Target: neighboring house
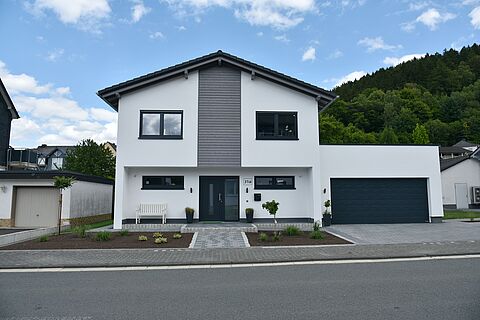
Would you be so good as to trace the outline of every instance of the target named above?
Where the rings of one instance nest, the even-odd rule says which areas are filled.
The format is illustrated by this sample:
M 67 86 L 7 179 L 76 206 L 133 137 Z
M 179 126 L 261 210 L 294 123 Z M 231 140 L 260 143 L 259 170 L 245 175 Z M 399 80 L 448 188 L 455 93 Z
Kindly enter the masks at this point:
M 63 168 L 66 156 L 68 151 L 74 149 L 76 146 L 50 146 L 43 144 L 36 148 L 38 157 L 37 162 L 39 170 L 60 170 Z
M 462 140 L 452 146 L 454 147 L 458 147 L 462 148 L 471 152 L 475 151 L 480 145 L 478 144 L 472 143 L 465 140 Z
M 45 227 L 57 225 L 58 221 L 59 190 L 53 187 L 53 177 L 59 175 L 59 171 L 24 171 L 0 171 L 0 227 Z M 68 224 L 74 222 L 90 223 L 111 219 L 113 196 L 113 180 L 64 171 L 60 175 L 73 177 L 75 181 L 73 185 L 63 191 L 62 214 L 62 224 Z
M 5 170 L 7 166 L 7 153 L 9 148 L 11 127 L 11 120 L 20 118 L 20 117 L 1 79 L 0 80 L 0 170 Z
M 474 153 L 451 159 L 442 159 L 441 162 L 442 189 L 443 195 L 443 203 L 445 208 L 452 209 L 480 208 L 480 147 Z
M 332 199 L 333 223 L 385 223 L 441 221 L 443 215 L 438 146 L 361 146 L 319 145 L 318 113 L 335 100 L 336 96 L 331 92 L 229 54 L 219 51 L 100 90 L 97 94 L 118 113 L 117 159 L 115 191 L 114 229 L 121 229 L 123 223 L 133 223 L 137 206 L 142 203 L 165 203 L 168 207 L 167 221 L 185 221 L 185 207 L 195 208 L 195 221 L 241 221 L 245 219 L 245 208 L 253 208 L 255 221 L 272 220 L 261 204 L 274 198 L 280 203 L 277 218 L 284 221 L 316 221 L 321 219 L 325 200 Z
M 117 149 L 117 147 L 115 143 L 111 142 L 107 142 L 109 141 L 106 142 L 102 145 L 113 154 L 112 155 L 116 157 Z
M 443 159 L 450 159 L 458 157 L 460 157 L 468 155 L 472 153 L 472 151 L 459 147 L 452 146 L 450 147 L 441 147 L 439 148 L 440 158 Z
M 8 151 L 8 170 L 63 170 L 65 160 L 68 151 L 74 149 L 76 146 L 50 146 L 43 144 L 34 149 L 30 149 L 10 148 Z

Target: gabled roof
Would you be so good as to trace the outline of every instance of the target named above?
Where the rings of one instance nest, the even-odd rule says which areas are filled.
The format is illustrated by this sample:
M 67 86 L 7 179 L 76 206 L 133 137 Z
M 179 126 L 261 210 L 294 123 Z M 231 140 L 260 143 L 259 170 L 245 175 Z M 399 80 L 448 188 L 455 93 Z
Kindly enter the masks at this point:
M 470 155 L 465 155 L 459 157 L 448 159 L 440 159 L 440 167 L 441 171 L 443 171 L 460 163 L 470 158 Z
M 463 147 L 461 148 L 468 147 L 475 147 L 479 145 L 472 143 L 465 140 L 462 140 L 453 145 L 453 147 Z
M 0 77 L 0 96 L 5 102 L 7 106 L 7 107 L 11 113 L 13 119 L 17 119 L 20 118 L 20 117 L 8 93 Z
M 453 146 L 451 147 L 440 147 L 439 150 L 440 153 L 446 153 L 459 154 L 470 153 L 472 152 L 468 150 L 461 147 L 457 147 Z
M 325 108 L 337 98 L 334 93 L 273 70 L 219 50 L 219 51 L 166 68 L 99 90 L 96 94 L 114 109 L 118 111 L 118 102 L 122 94 L 135 91 L 141 88 L 148 86 L 153 85 L 171 78 L 182 76 L 188 77 L 188 72 L 214 65 L 228 65 L 252 74 L 252 80 L 256 77 L 260 77 L 301 92 L 316 98 L 318 102 L 318 106 L 320 110 Z
M 40 155 L 47 157 L 48 157 L 53 154 L 56 150 L 60 150 L 62 153 L 66 154 L 68 150 L 73 149 L 76 147 L 74 146 L 55 146 L 41 145 L 37 147 L 37 153 L 40 157 Z

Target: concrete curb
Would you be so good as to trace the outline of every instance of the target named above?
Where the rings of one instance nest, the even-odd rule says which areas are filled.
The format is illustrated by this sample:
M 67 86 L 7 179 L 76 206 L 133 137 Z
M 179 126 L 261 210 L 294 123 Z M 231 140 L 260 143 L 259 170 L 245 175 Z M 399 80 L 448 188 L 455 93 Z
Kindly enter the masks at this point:
M 0 247 L 7 246 L 13 244 L 30 240 L 38 238 L 44 235 L 50 235 L 55 233 L 58 231 L 58 227 L 48 227 L 44 228 L 39 228 L 31 230 L 19 231 L 20 232 L 11 233 L 3 235 L 0 235 Z M 60 227 L 62 232 L 70 228 L 70 225 Z

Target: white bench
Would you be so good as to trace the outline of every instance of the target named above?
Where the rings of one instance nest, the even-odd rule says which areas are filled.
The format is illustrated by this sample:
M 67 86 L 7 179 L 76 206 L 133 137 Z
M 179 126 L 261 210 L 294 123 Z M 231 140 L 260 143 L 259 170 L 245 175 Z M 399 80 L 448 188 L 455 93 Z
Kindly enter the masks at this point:
M 140 223 L 140 218 L 143 216 L 153 216 L 162 217 L 162 224 L 165 224 L 166 222 L 167 208 L 167 204 L 165 203 L 149 204 L 141 203 L 137 209 L 136 212 L 136 224 Z

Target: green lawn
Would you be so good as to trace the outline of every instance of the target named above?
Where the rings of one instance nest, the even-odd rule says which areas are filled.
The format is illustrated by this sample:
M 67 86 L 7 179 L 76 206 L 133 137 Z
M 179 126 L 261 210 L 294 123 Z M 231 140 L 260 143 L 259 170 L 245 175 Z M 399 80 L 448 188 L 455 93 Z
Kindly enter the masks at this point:
M 85 225 L 85 226 L 87 230 L 90 229 L 101 228 L 99 227 L 107 226 L 113 224 L 113 220 L 107 220 L 103 221 L 91 224 Z
M 469 219 L 473 217 L 474 218 L 480 218 L 480 212 L 465 211 L 459 210 L 445 210 L 444 213 L 444 219 Z

